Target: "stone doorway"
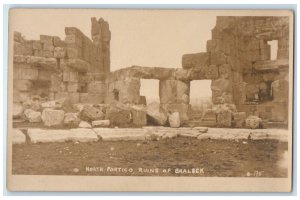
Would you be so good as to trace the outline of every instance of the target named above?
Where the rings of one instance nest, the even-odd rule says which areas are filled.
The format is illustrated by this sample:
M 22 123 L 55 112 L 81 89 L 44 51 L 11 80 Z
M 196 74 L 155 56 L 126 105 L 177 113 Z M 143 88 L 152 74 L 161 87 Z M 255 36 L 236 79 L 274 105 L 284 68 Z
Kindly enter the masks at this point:
M 153 79 L 141 79 L 140 82 L 141 80 L 140 94 L 142 103 L 144 104 L 145 103 L 143 99 L 145 99 L 147 105 L 148 104 L 152 102 L 155 102 L 160 103 L 159 90 L 159 80 Z
M 194 80 L 190 82 L 190 101 L 191 109 L 189 114 L 189 118 L 192 120 L 197 120 L 201 119 L 202 116 L 205 111 L 206 110 L 211 108 L 212 106 L 212 97 L 211 84 L 211 80 Z

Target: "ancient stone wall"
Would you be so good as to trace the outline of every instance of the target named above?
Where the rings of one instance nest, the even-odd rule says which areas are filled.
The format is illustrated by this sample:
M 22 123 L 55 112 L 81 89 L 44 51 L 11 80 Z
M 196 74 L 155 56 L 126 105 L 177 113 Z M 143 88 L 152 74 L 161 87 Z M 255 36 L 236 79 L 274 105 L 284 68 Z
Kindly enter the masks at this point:
M 98 21 L 92 17 L 92 41 L 78 29 L 73 27 L 65 27 L 66 38 L 63 40 L 56 36 L 41 35 L 39 40 L 27 40 L 18 32 L 14 32 L 14 66 L 13 70 L 14 74 L 14 103 L 23 103 L 27 101 L 31 101 L 33 97 L 38 97 L 47 98 L 51 100 L 62 98 L 68 98 L 73 103 L 81 102 L 86 103 L 103 103 L 105 98 L 105 86 L 103 81 L 106 73 L 110 72 L 110 33 L 108 23 L 101 18 Z
M 212 39 L 207 41 L 207 52 L 203 53 L 191 54 L 184 55 L 182 59 L 182 68 L 204 66 L 216 66 L 218 69 L 218 78 L 212 80 L 211 86 L 212 92 L 212 100 L 214 104 L 227 103 L 234 103 L 237 107 L 239 111 L 245 111 L 249 115 L 256 115 L 264 119 L 275 121 L 287 122 L 288 86 L 288 65 L 289 21 L 288 17 L 217 17 L 216 25 L 212 31 Z M 271 48 L 267 41 L 278 40 L 277 60 L 270 60 L 271 56 Z
M 111 104 L 118 102 L 125 104 L 145 104 L 146 99 L 140 95 L 140 79 L 159 79 L 159 86 L 160 106 L 170 113 L 178 112 L 182 121 L 189 120 L 188 114 L 190 109 L 190 81 L 197 80 L 211 80 L 212 102 L 220 112 L 217 118 L 222 126 L 230 126 L 232 118 L 242 121 L 249 115 L 255 115 L 265 120 L 276 122 L 287 122 L 288 88 L 289 83 L 288 74 L 289 54 L 288 50 L 289 36 L 288 18 L 284 17 L 217 17 L 216 25 L 212 30 L 212 39 L 207 41 L 207 52 L 188 54 L 182 56 L 182 68 L 170 68 L 133 66 L 110 72 L 110 43 L 111 35 L 108 23 L 102 19 L 91 18 L 91 40 L 78 29 L 73 27 L 64 28 L 66 36 L 64 41 L 57 37 L 41 35 L 40 40 L 25 40 L 17 31 L 14 35 L 14 102 L 23 103 L 35 96 L 44 97 L 51 99 L 68 98 L 74 103 L 80 102 L 97 104 L 104 103 Z M 273 40 L 278 40 L 277 60 L 271 60 L 271 48 L 268 42 Z

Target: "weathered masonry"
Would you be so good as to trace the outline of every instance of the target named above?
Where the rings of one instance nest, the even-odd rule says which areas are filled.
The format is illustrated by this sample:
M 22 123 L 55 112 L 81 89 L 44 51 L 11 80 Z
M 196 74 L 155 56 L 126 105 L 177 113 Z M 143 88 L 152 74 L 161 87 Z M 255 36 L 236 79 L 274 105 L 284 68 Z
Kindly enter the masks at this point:
M 53 36 L 41 35 L 39 40 L 24 40 L 20 33 L 14 32 L 14 67 L 13 71 L 14 75 L 14 102 L 23 102 L 35 95 L 46 97 L 50 99 L 57 99 L 65 97 L 69 98 L 74 103 L 78 102 L 91 103 L 97 103 L 103 101 L 105 94 L 105 87 L 103 83 L 104 77 L 110 70 L 110 39 L 111 35 L 108 23 L 101 18 L 97 22 L 96 18 L 92 18 L 91 40 L 75 27 L 65 27 L 65 33 L 66 35 L 63 41 L 59 37 Z
M 14 38 L 14 102 L 19 103 L 37 95 L 46 97 L 50 99 L 69 98 L 72 103 L 82 102 L 80 103 L 109 104 L 116 101 L 126 104 L 145 104 L 145 97 L 140 97 L 140 79 L 159 79 L 160 103 L 163 108 L 170 112 L 179 112 L 181 120 L 188 120 L 188 114 L 190 107 L 190 80 L 211 80 L 212 100 L 214 104 L 234 104 L 239 112 L 245 112 L 247 116 L 254 115 L 271 122 L 278 122 L 287 123 L 288 118 L 289 66 L 289 17 L 229 17 L 217 17 L 216 25 L 212 31 L 212 39 L 207 42 L 207 52 L 182 55 L 182 68 L 172 68 L 133 66 L 110 72 L 110 42 L 111 36 L 108 23 L 102 19 L 97 20 L 92 18 L 91 40 L 76 28 L 65 28 L 66 36 L 64 40 L 54 36 L 41 36 L 39 41 L 24 40 L 20 33 L 15 33 Z M 272 52 L 275 48 L 271 47 L 272 41 L 277 44 L 277 52 Z M 277 54 L 276 58 L 271 59 L 271 55 Z

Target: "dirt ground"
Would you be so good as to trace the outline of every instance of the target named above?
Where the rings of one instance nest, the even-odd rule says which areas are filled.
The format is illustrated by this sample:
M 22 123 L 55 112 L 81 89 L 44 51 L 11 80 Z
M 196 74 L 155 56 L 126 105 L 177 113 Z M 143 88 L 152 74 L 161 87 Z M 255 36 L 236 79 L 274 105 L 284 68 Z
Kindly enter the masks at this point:
M 156 141 L 118 141 L 114 142 L 102 141 L 91 143 L 73 143 L 75 142 L 61 143 L 31 144 L 30 143 L 13 145 L 13 174 L 44 175 L 93 175 L 144 176 L 202 176 L 209 177 L 213 176 L 222 177 L 251 177 L 255 176 L 268 177 L 287 177 L 287 169 L 281 168 L 278 164 L 287 148 L 287 143 L 271 140 L 258 140 L 260 141 L 244 140 L 233 141 L 227 140 L 200 140 L 196 139 L 179 137 L 179 138 Z

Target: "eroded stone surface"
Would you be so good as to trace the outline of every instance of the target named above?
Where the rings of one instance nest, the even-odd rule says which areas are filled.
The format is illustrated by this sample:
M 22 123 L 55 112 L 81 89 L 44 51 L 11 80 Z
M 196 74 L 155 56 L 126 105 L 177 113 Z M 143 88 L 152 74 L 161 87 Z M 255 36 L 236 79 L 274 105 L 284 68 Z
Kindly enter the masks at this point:
M 89 123 L 85 121 L 82 121 L 80 122 L 78 127 L 81 128 L 92 128 L 91 124 L 89 124 Z

